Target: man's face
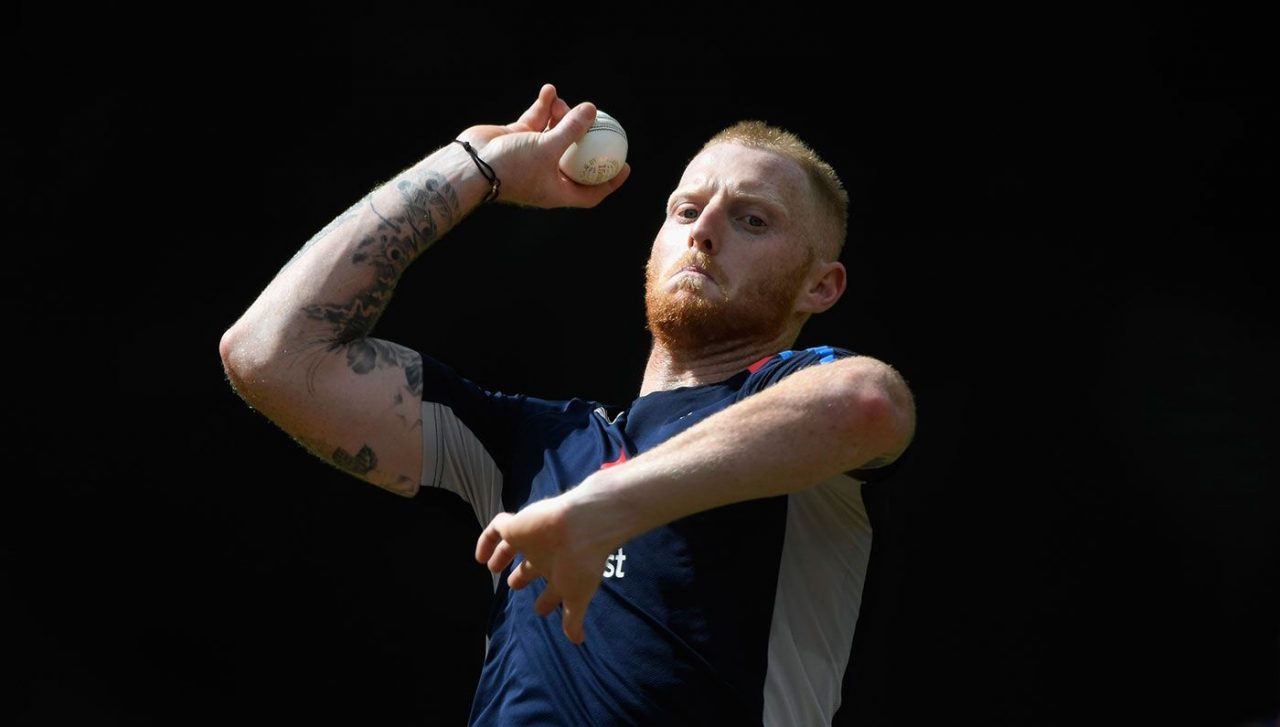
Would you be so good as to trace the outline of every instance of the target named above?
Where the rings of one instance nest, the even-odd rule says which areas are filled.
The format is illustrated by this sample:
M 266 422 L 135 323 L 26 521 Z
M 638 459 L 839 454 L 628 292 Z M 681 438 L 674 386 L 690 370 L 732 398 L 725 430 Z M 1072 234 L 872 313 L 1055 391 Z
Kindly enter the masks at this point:
M 774 339 L 801 315 L 794 310 L 797 297 L 814 260 L 809 237 L 817 226 L 817 210 L 807 177 L 793 161 L 775 153 L 725 141 L 702 152 L 690 162 L 668 204 L 665 220 L 654 242 L 646 270 L 646 306 L 650 330 L 657 339 L 682 349 Z

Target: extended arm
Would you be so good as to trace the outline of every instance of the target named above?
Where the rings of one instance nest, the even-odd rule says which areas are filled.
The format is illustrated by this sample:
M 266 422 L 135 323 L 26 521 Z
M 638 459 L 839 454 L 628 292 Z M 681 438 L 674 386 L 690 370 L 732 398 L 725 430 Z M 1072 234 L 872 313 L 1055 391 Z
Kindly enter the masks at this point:
M 491 188 L 461 144 L 449 143 L 373 191 L 321 230 L 290 260 L 221 339 L 220 356 L 234 391 L 320 458 L 367 481 L 406 496 L 417 491 L 423 464 L 420 426 L 422 387 L 421 356 L 408 348 L 369 336 L 407 266 L 473 209 Z M 558 156 L 587 130 L 595 115 L 594 105 L 584 103 L 572 109 L 546 84 L 528 110 L 513 124 L 472 126 L 459 137 L 473 145 L 503 180 L 500 200 L 534 206 L 594 206 L 625 181 L 629 167 L 608 184 L 588 188 L 569 181 L 557 168 Z
M 513 588 L 523 587 L 541 575 L 549 584 L 535 605 L 545 615 L 563 602 L 564 633 L 577 643 L 583 641 L 582 620 L 588 603 L 599 584 L 607 554 L 629 538 L 679 518 L 722 505 L 803 490 L 839 473 L 887 464 L 903 453 L 913 436 L 915 416 L 912 394 L 899 374 L 884 363 L 868 357 L 854 357 L 798 371 L 768 389 L 747 398 L 622 465 L 599 471 L 565 494 L 535 503 L 516 515 L 499 514 L 479 538 L 476 557 L 498 573 L 520 552 L 525 558 L 507 580 Z

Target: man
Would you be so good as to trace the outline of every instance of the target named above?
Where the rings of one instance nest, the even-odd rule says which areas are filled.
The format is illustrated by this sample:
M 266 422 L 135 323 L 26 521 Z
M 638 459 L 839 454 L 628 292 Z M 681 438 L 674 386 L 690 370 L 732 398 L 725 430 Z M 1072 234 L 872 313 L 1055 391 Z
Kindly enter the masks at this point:
M 653 342 L 639 397 L 624 410 L 584 401 L 551 401 L 484 390 L 430 357 L 369 335 L 406 266 L 488 197 L 534 207 L 594 206 L 626 182 L 630 167 L 602 186 L 579 186 L 558 171 L 557 160 L 589 127 L 596 113 L 590 102 L 570 107 L 548 83 L 516 123 L 474 126 L 359 202 L 308 241 L 222 338 L 220 351 L 230 382 L 241 396 L 318 456 L 373 484 L 410 497 L 423 485 L 449 488 L 471 504 L 484 527 L 475 555 L 495 573 L 496 597 L 486 658 L 471 716 L 472 724 L 828 724 L 838 707 L 870 549 L 870 527 L 860 495 L 861 482 L 902 455 L 914 431 L 913 399 L 903 379 L 886 363 L 835 347 L 790 350 L 807 318 L 836 304 L 847 282 L 838 256 L 845 236 L 847 197 L 834 171 L 793 135 L 758 122 L 739 123 L 712 139 L 691 161 L 670 200 L 647 266 L 646 305 Z

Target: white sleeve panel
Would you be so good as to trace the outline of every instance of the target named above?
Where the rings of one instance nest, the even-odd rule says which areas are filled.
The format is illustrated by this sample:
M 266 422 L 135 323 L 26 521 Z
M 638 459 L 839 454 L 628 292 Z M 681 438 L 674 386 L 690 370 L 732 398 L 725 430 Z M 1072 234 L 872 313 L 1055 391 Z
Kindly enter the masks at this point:
M 841 701 L 842 678 L 848 663 L 870 555 L 872 530 L 861 494 L 861 482 L 840 474 L 812 488 L 788 496 L 788 513 L 770 637 L 764 700 L 764 724 L 768 727 L 830 724 Z
M 434 402 L 424 401 L 422 406 L 423 458 L 422 485 L 440 487 L 455 493 L 472 506 L 481 528 L 486 527 L 495 515 L 502 511 L 502 493 L 503 475 L 497 464 L 482 443 L 450 407 Z

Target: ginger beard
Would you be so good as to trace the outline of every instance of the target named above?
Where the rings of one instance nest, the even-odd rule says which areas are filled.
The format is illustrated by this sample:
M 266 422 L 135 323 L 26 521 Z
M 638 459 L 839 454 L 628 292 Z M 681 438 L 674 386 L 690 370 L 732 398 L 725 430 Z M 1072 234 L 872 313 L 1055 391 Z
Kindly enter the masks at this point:
M 731 298 L 723 289 L 727 282 L 710 257 L 697 250 L 691 250 L 660 275 L 652 255 L 646 267 L 646 311 L 649 330 L 657 341 L 669 348 L 685 350 L 734 341 L 770 340 L 786 329 L 793 314 L 793 306 L 814 258 L 813 251 L 806 246 L 802 259 L 790 269 L 767 273 L 765 277 L 745 286 Z M 699 276 L 687 274 L 668 289 L 668 282 L 673 274 L 690 263 L 701 267 L 714 278 L 717 289 L 714 293 L 707 289 L 711 282 Z

